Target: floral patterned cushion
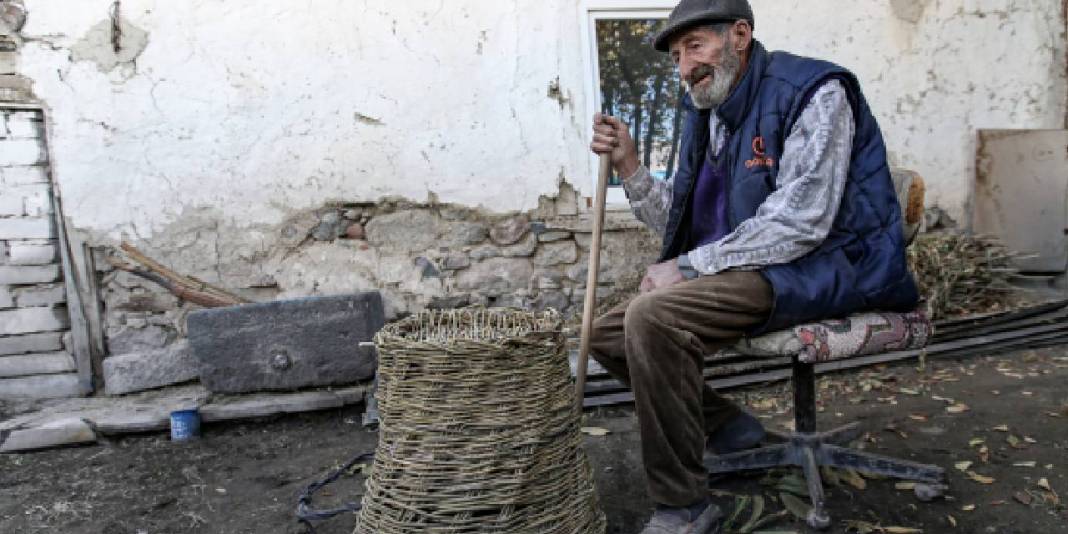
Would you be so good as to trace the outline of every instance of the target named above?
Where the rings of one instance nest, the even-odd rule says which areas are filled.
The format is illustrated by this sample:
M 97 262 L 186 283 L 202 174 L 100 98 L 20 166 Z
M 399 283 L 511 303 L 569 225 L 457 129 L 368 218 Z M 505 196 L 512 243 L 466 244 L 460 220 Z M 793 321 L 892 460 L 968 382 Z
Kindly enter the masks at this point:
M 925 346 L 933 332 L 933 326 L 924 313 L 919 311 L 907 313 L 881 312 L 869 312 L 852 315 L 844 319 L 834 319 L 801 325 L 752 338 L 744 338 L 733 348 L 744 355 L 767 356 L 799 355 L 801 361 L 807 363 L 817 363 L 879 353 L 921 348 Z

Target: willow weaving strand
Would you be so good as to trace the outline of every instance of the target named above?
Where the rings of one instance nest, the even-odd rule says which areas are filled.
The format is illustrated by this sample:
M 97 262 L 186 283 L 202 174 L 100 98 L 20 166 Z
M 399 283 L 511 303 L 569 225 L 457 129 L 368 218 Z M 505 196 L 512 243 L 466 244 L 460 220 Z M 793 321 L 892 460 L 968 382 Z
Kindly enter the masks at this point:
M 580 420 L 558 314 L 552 311 L 538 314 L 516 310 L 469 308 L 459 310 L 422 312 L 386 327 L 376 337 L 380 360 L 377 396 L 381 418 L 379 442 L 356 530 L 358 534 L 443 533 L 547 533 L 604 534 L 605 522 L 595 491 L 590 467 L 581 446 Z

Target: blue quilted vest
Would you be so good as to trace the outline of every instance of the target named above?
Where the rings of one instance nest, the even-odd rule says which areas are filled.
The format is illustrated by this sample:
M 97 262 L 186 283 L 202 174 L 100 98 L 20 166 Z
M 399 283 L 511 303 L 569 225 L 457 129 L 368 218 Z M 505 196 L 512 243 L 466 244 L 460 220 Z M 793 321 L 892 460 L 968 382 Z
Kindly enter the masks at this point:
M 729 145 L 725 149 L 729 168 L 728 203 L 730 229 L 753 216 L 774 187 L 785 140 L 804 106 L 820 83 L 834 77 L 846 87 L 854 113 L 856 128 L 849 174 L 839 212 L 826 240 L 813 252 L 788 264 L 770 266 L 760 270 L 774 289 L 774 306 L 768 321 L 751 334 L 781 329 L 809 321 L 843 316 L 868 309 L 911 311 L 918 303 L 918 290 L 907 268 L 900 209 L 891 180 L 882 134 L 853 74 L 835 64 L 780 52 L 768 53 L 759 42 L 754 41 L 748 69 L 741 82 L 716 111 L 731 133 Z M 674 181 L 674 194 L 660 261 L 665 261 L 690 251 L 689 228 L 696 177 L 709 142 L 708 111 L 697 111 L 687 97 L 680 161 Z

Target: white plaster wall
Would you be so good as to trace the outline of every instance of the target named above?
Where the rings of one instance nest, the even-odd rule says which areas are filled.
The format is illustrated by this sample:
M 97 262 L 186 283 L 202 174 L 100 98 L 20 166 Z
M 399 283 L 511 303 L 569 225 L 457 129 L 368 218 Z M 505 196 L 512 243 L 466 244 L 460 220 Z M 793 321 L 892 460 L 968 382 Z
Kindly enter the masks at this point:
M 115 238 L 124 232 L 147 239 L 181 217 L 184 210 L 208 208 L 221 215 L 223 225 L 247 226 L 276 223 L 295 210 L 319 207 L 329 200 L 365 201 L 393 195 L 418 200 L 436 199 L 499 211 L 532 209 L 540 195 L 555 195 L 561 176 L 589 194 L 585 106 L 577 0 L 406 0 L 402 2 L 338 0 L 188 0 L 124 0 L 123 15 L 148 33 L 148 45 L 135 62 L 104 73 L 91 61 L 71 62 L 70 48 L 106 17 L 112 0 L 28 0 L 29 17 L 20 68 L 36 81 L 36 93 L 53 109 L 54 163 L 69 215 L 77 226 Z M 918 170 L 929 180 L 929 198 L 960 220 L 969 202 L 977 128 L 1061 128 L 1065 119 L 1065 32 L 1060 0 L 754 0 L 757 36 L 769 46 L 838 61 L 857 72 L 887 136 L 892 162 Z M 547 98 L 548 85 L 558 77 L 568 104 Z
M 391 195 L 426 201 L 432 191 L 439 200 L 506 211 L 535 207 L 539 195 L 556 195 L 560 174 L 572 175 L 587 162 L 573 109 L 545 96 L 555 78 L 582 79 L 574 49 L 577 33 L 576 9 L 561 2 L 530 0 L 507 2 L 469 0 L 382 2 L 339 0 L 194 0 L 190 1 L 124 0 L 123 15 L 148 32 L 148 46 L 133 65 L 104 73 L 93 62 L 69 62 L 69 48 L 107 16 L 112 0 L 30 0 L 26 35 L 44 40 L 28 43 L 22 52 L 21 69 L 36 81 L 36 93 L 53 109 L 55 165 L 70 216 L 78 226 L 116 235 L 124 231 L 147 238 L 191 207 L 215 207 L 236 224 L 276 223 L 293 210 L 318 207 L 328 200 L 372 200 Z

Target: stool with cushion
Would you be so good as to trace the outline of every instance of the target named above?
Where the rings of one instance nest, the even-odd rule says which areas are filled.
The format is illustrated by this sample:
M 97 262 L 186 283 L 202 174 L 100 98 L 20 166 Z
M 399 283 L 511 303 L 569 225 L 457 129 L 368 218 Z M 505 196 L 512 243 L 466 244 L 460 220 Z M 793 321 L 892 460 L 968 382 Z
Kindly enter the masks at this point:
M 862 452 L 844 446 L 860 435 L 859 422 L 824 432 L 818 432 L 816 426 L 815 365 L 890 351 L 924 348 L 934 328 L 923 312 L 907 313 L 882 312 L 866 312 L 839 319 L 830 319 L 795 327 L 740 341 L 734 348 L 743 354 L 758 356 L 789 356 L 793 358 L 792 380 L 794 391 L 795 428 L 782 443 L 727 455 L 707 455 L 705 464 L 711 475 L 784 466 L 800 466 L 804 472 L 813 506 L 806 521 L 814 528 L 826 528 L 831 523 L 826 508 L 819 467 L 824 466 L 853 469 L 861 472 L 916 481 L 916 496 L 925 501 L 939 496 L 944 490 L 944 470 L 939 467 Z M 916 236 L 922 218 L 924 188 L 921 177 L 908 171 L 893 171 L 892 176 L 902 205 L 906 236 L 909 242 Z

